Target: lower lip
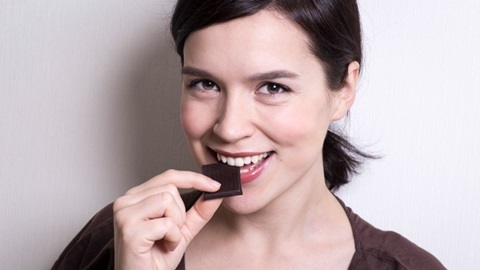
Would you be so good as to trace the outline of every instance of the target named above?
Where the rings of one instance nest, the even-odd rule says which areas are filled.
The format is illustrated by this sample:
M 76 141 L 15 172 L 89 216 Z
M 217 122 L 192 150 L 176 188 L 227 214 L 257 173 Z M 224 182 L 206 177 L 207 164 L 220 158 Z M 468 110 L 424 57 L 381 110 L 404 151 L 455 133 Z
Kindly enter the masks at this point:
M 268 165 L 272 156 L 271 154 L 270 156 L 263 160 L 258 164 L 244 166 L 240 169 L 243 170 L 248 169 L 252 167 L 254 167 L 252 169 L 247 171 L 248 172 L 242 172 L 240 176 L 242 184 L 250 183 L 251 182 L 258 178 Z

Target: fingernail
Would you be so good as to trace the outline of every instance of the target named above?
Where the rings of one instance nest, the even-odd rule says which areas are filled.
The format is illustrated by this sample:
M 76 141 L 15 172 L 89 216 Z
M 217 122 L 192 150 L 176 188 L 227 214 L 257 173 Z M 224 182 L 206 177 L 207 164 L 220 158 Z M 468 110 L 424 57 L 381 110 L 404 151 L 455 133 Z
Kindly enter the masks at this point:
M 214 181 L 210 181 L 211 186 L 215 188 L 220 188 L 221 184 L 221 183 L 218 182 L 213 180 Z

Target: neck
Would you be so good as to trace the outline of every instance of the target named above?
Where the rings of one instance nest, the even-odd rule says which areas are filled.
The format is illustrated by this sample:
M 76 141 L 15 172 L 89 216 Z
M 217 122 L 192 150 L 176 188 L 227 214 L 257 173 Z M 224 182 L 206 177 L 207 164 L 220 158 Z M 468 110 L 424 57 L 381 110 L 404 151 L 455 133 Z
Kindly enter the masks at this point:
M 227 208 L 221 207 L 212 220 L 212 225 L 217 229 L 224 232 L 226 237 L 233 235 L 249 243 L 258 243 L 275 245 L 280 241 L 301 241 L 312 240 L 312 232 L 315 232 L 314 236 L 317 239 L 329 240 L 333 236 L 338 234 L 339 229 L 345 229 L 345 226 L 339 226 L 347 221 L 347 227 L 349 225 L 343 209 L 335 197 L 325 186 L 317 184 L 315 189 L 309 189 L 305 194 L 305 189 L 300 193 L 290 190 L 262 209 L 256 212 L 245 215 L 240 215 L 230 212 Z

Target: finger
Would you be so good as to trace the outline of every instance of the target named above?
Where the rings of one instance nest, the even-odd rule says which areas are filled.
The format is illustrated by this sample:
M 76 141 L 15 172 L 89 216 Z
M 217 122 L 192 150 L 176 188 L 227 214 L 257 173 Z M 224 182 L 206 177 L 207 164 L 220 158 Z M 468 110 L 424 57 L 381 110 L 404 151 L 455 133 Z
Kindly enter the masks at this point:
M 129 190 L 126 194 L 136 193 L 140 192 L 144 190 L 155 186 L 169 184 L 174 184 L 178 188 L 184 189 L 188 189 L 192 188 L 203 191 L 212 192 L 216 191 L 220 188 L 220 184 L 208 177 L 198 173 L 187 171 L 168 170 L 168 171 L 154 177 L 148 181 L 140 185 Z
M 136 204 L 132 206 L 131 210 L 132 212 L 132 217 L 134 220 L 147 219 L 154 219 L 167 217 L 172 219 L 176 225 L 180 227 L 184 224 L 186 217 L 183 203 L 179 204 L 177 202 L 174 198 L 171 193 L 167 192 L 163 192 L 165 193 L 155 194 Z
M 160 218 L 158 219 L 154 219 L 139 223 L 133 228 L 123 231 L 122 238 L 125 244 L 135 248 L 135 251 L 139 254 L 143 254 L 149 252 L 155 243 L 161 244 L 168 250 L 173 252 L 182 240 L 182 235 L 180 229 L 171 218 Z
M 146 239 L 155 242 L 160 241 L 164 246 L 167 250 L 171 251 L 175 250 L 182 240 L 182 236 L 180 228 L 170 219 L 165 218 L 158 219 L 152 220 L 144 224 L 145 225 L 143 229 L 149 232 Z
M 185 218 L 185 207 L 182 199 L 178 190 L 176 186 L 172 184 L 166 184 L 168 185 L 156 186 L 152 187 L 142 191 L 142 192 L 125 195 L 117 199 L 114 203 L 114 213 L 119 210 L 141 202 L 148 198 L 157 194 L 165 193 L 169 193 L 174 199 L 177 205 L 180 207 L 182 215 L 182 220 L 186 219 Z
M 216 211 L 222 203 L 223 199 L 205 200 L 201 197 L 187 213 L 185 223 L 181 230 L 185 238 L 187 246 L 193 239 L 208 222 L 213 216 Z

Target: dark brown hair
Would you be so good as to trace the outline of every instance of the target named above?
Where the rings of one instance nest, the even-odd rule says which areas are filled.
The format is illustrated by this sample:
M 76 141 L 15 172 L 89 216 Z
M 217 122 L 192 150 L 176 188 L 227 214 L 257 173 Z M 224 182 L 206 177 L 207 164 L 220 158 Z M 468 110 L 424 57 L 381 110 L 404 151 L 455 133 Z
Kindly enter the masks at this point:
M 177 52 L 180 56 L 183 64 L 183 52 L 185 41 L 191 33 L 212 25 L 251 15 L 263 9 L 271 9 L 285 15 L 304 30 L 310 41 L 311 51 L 322 63 L 325 70 L 328 86 L 334 91 L 342 87 L 348 74 L 348 67 L 351 62 L 356 61 L 362 65 L 362 50 L 360 18 L 356 0 L 178 0 L 171 22 L 171 32 L 175 42 Z M 330 189 L 333 190 L 348 182 L 350 175 L 357 172 L 364 159 L 373 157 L 352 145 L 345 136 L 331 126 L 327 133 L 323 147 L 323 154 L 325 178 Z

